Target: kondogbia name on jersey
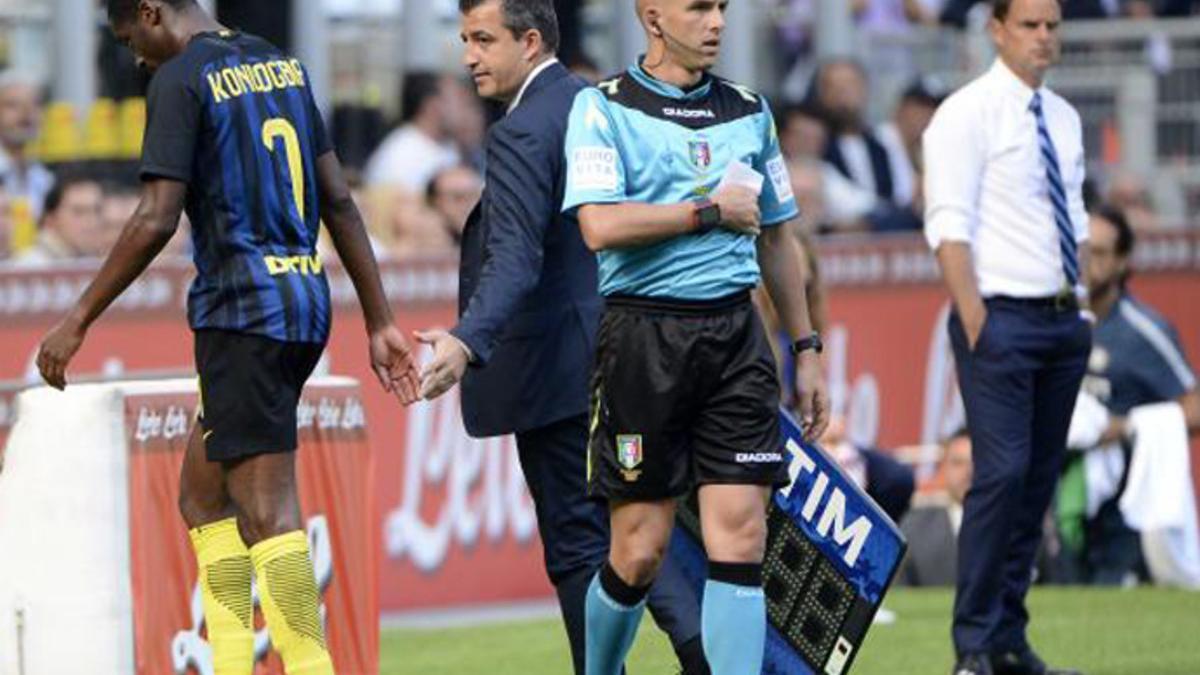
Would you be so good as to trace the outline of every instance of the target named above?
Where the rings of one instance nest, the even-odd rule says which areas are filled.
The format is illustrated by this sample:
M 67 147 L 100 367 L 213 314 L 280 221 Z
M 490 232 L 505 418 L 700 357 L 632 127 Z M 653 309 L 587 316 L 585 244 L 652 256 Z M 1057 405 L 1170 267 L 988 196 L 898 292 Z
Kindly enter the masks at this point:
M 206 79 L 217 104 L 251 93 L 268 93 L 273 91 L 306 86 L 306 79 L 299 60 L 295 59 L 286 60 L 277 59 L 269 61 L 251 64 L 247 63 L 225 67 L 206 74 Z

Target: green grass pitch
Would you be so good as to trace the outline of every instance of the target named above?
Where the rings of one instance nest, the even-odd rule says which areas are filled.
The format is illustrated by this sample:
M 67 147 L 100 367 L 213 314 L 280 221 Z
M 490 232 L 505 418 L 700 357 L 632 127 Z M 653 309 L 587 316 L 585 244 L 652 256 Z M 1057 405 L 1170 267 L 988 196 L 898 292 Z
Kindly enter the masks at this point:
M 1035 590 L 1031 595 L 1031 641 L 1050 663 L 1080 668 L 1087 675 L 1200 675 L 1200 593 L 1156 589 L 1112 590 L 1059 588 Z M 557 621 L 538 621 L 432 631 L 412 630 L 385 631 L 382 637 L 381 673 L 385 675 L 566 675 L 570 673 L 565 636 Z M 851 672 L 855 675 L 940 675 L 949 673 L 952 665 L 949 632 L 952 595 L 949 590 L 919 591 L 900 589 L 891 592 L 885 605 L 900 615 L 896 624 L 873 626 Z M 668 640 L 647 616 L 628 664 L 630 675 L 667 675 L 677 672 Z

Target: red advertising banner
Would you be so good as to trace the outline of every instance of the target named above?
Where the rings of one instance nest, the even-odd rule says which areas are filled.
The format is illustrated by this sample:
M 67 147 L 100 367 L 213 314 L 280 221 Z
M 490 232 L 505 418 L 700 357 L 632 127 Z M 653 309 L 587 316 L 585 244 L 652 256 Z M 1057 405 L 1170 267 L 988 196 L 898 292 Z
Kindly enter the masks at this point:
M 535 518 L 510 439 L 470 440 L 463 432 L 456 395 L 405 410 L 377 386 L 367 364 L 365 335 L 351 284 L 339 270 L 330 270 L 335 306 L 334 334 L 320 372 L 351 376 L 363 382 L 362 402 L 371 424 L 371 439 L 375 452 L 375 518 L 381 538 L 379 603 L 384 612 L 547 597 L 552 593 L 542 571 Z M 938 439 L 961 421 L 952 358 L 943 327 L 946 297 L 933 260 L 919 236 L 892 239 L 822 243 L 820 255 L 829 304 L 826 362 L 835 410 L 846 417 L 849 436 L 860 443 L 888 448 Z M 163 371 L 192 374 L 192 340 L 182 313 L 191 267 L 180 261 L 154 267 L 91 332 L 69 375 L 74 378 L 146 375 Z M 33 362 L 38 339 L 70 305 L 92 273 L 91 268 L 0 274 L 0 380 L 23 382 L 36 375 Z M 1200 296 L 1200 235 L 1185 233 L 1142 238 L 1135 261 L 1134 292 L 1174 322 L 1191 363 L 1200 364 L 1200 305 L 1190 299 Z M 404 331 L 451 325 L 456 311 L 457 260 L 440 259 L 383 265 L 384 284 Z M 0 441 L 11 418 L 9 395 L 0 386 Z
M 338 672 L 363 674 L 378 673 L 379 661 L 378 529 L 373 482 L 374 459 L 367 440 L 366 417 L 357 384 L 319 384 L 307 387 L 298 410 L 299 451 L 297 467 L 301 499 L 332 657 Z M 125 426 L 129 449 L 130 574 L 133 598 L 136 672 L 140 675 L 173 675 L 186 672 L 211 673 L 210 653 L 202 626 L 202 613 L 194 558 L 185 527 L 177 511 L 179 472 L 195 413 L 196 393 L 130 396 L 125 401 Z M 261 615 L 256 612 L 258 675 L 283 675 L 282 664 L 273 652 L 267 657 L 268 642 Z

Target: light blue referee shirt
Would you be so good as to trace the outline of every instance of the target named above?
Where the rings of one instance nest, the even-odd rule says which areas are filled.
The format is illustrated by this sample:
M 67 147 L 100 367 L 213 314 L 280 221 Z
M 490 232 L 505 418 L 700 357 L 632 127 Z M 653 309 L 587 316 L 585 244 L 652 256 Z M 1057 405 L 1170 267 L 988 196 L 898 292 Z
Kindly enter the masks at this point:
M 729 165 L 738 159 L 766 177 L 760 203 L 763 226 L 778 225 L 799 215 L 769 106 L 763 97 L 745 87 L 707 74 L 697 86 L 686 91 L 655 79 L 636 64 L 625 73 L 578 93 L 571 113 L 565 147 L 568 171 L 563 211 L 586 205 L 629 202 L 675 204 L 712 195 Z M 600 288 L 602 294 L 692 300 L 717 299 L 757 285 L 760 277 L 754 238 L 719 228 L 701 235 L 682 235 L 647 246 L 607 250 L 599 254 Z

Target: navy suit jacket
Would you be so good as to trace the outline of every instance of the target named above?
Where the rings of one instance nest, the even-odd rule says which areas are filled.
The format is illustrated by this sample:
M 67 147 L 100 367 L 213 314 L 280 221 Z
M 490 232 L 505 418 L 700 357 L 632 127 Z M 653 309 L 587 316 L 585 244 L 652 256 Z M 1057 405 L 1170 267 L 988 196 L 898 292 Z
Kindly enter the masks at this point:
M 467 432 L 476 438 L 529 431 L 588 411 L 588 383 L 601 308 L 595 255 L 584 244 L 576 216 L 562 212 L 565 183 L 564 143 L 569 113 L 576 94 L 588 84 L 557 63 L 543 70 L 528 86 L 517 108 L 490 128 L 486 138 L 485 188 L 480 202 L 467 221 L 462 240 L 459 297 L 460 322 L 451 332 L 468 346 L 474 357 L 461 384 L 463 419 Z

